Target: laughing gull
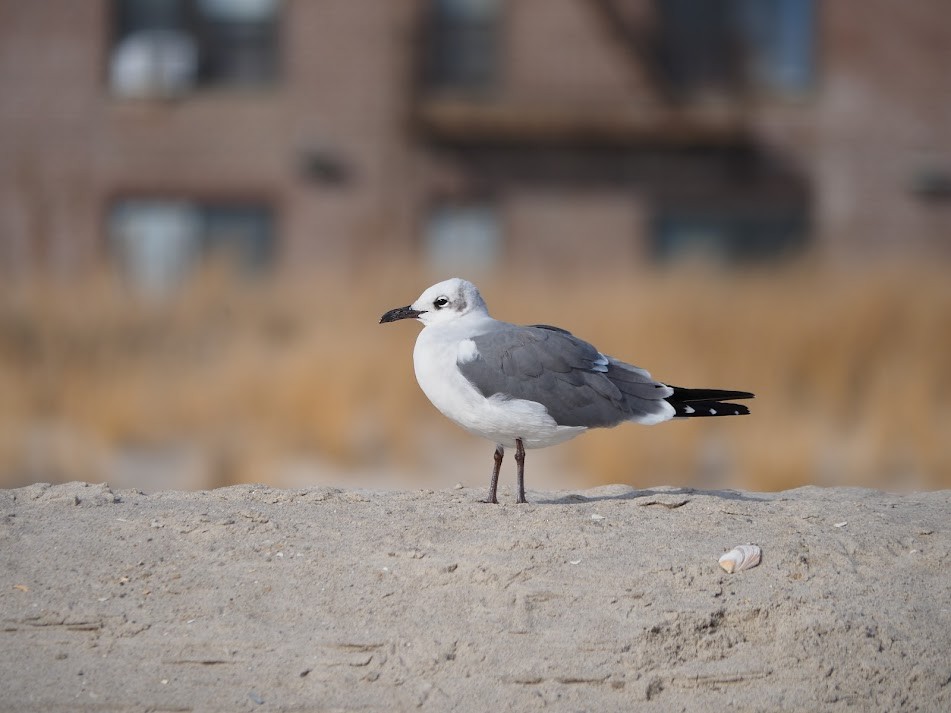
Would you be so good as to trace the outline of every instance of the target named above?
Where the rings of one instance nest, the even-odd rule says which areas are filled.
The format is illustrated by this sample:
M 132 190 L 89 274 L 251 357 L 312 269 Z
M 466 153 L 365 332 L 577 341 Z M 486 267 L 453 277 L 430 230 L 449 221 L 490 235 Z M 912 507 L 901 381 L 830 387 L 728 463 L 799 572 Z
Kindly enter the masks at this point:
M 413 304 L 385 312 L 380 324 L 414 317 L 424 324 L 414 347 L 415 374 L 421 389 L 439 411 L 468 431 L 496 443 L 493 472 L 486 503 L 497 503 L 496 490 L 505 447 L 516 448 L 518 503 L 525 503 L 524 480 L 525 449 L 546 447 L 567 441 L 595 427 L 612 427 L 627 421 L 652 425 L 669 419 L 749 414 L 748 407 L 727 402 L 754 397 L 750 392 L 713 389 L 686 389 L 655 381 L 646 370 L 604 355 L 598 349 L 565 330 L 547 325 L 520 326 L 492 319 L 475 284 L 454 277 L 428 288 Z

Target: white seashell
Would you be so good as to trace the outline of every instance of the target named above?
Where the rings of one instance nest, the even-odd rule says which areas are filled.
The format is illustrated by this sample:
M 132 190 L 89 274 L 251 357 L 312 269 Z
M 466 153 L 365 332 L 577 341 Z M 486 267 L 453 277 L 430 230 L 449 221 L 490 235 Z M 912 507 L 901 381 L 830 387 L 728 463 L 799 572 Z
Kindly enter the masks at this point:
M 755 567 L 760 563 L 761 557 L 761 549 L 757 545 L 749 544 L 745 544 L 736 547 L 723 555 L 719 559 L 719 563 L 722 569 L 731 574 Z

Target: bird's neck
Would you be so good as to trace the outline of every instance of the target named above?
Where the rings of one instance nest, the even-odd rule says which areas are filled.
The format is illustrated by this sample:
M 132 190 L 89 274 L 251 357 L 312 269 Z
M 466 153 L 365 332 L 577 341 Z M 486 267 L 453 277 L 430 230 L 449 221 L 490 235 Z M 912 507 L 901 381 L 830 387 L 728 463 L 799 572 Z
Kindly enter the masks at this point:
M 491 331 L 499 324 L 497 320 L 493 319 L 487 312 L 474 310 L 450 322 L 433 324 L 425 327 L 420 336 L 425 333 L 429 336 L 443 339 L 455 337 L 461 338 L 468 338 Z

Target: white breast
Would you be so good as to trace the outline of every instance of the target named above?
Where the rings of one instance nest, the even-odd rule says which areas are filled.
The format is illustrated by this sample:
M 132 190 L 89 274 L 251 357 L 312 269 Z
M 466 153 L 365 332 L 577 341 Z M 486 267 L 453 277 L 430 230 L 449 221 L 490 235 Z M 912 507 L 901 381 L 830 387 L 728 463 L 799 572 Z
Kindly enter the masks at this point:
M 544 447 L 566 441 L 587 430 L 583 427 L 558 426 L 541 404 L 526 400 L 505 398 L 498 394 L 486 399 L 463 375 L 457 365 L 457 359 L 466 362 L 478 357 L 475 345 L 467 336 L 472 334 L 471 328 L 464 331 L 447 325 L 433 325 L 423 329 L 418 336 L 414 351 L 414 366 L 417 380 L 424 393 L 439 411 L 471 433 L 508 447 L 514 447 L 516 438 L 521 438 L 526 448 Z

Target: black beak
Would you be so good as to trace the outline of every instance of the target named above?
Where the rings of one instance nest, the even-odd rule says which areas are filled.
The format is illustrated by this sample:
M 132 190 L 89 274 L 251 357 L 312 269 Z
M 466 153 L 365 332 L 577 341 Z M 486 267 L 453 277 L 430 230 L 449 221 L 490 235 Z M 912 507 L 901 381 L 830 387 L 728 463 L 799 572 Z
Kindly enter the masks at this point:
M 410 306 L 406 306 L 390 310 L 383 315 L 380 320 L 381 324 L 409 318 L 416 318 L 425 311 L 415 310 Z

